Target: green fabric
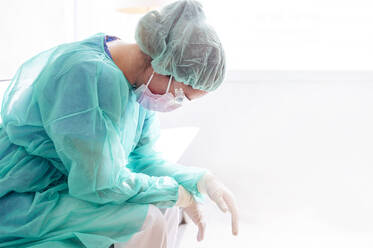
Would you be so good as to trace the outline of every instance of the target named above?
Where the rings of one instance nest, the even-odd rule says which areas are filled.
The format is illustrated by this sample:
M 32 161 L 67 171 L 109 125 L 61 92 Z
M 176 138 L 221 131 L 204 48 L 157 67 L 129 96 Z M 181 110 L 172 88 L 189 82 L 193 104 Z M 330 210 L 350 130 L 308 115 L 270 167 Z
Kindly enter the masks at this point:
M 43 52 L 27 61 L 19 68 L 3 98 L 1 114 L 3 123 L 0 128 L 0 247 L 74 247 L 107 248 L 113 243 L 126 241 L 141 228 L 147 213 L 149 204 L 154 204 L 160 207 L 172 207 L 178 198 L 178 187 L 180 183 L 189 191 L 198 196 L 196 184 L 206 170 L 167 163 L 155 153 L 152 146 L 159 132 L 158 122 L 155 113 L 142 108 L 137 102 L 132 87 L 119 69 L 104 51 L 104 42 L 105 34 L 100 33 L 82 41 L 64 44 Z
M 214 29 L 207 22 L 201 5 L 198 1 L 185 0 L 183 1 L 177 1 L 164 7 L 160 12 L 155 10 L 148 13 L 141 18 L 137 26 L 135 36 L 136 41 L 143 52 L 152 58 L 152 67 L 157 73 L 165 75 L 171 75 L 178 81 L 197 89 L 208 91 L 213 91 L 222 83 L 225 75 L 225 54 L 221 43 Z

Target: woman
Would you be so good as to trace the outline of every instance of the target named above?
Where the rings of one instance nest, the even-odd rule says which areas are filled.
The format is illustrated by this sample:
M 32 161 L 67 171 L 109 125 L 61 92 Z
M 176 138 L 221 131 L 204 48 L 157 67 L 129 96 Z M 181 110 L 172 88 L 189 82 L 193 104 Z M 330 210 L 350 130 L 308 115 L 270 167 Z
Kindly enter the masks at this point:
M 232 230 L 235 235 L 238 231 L 237 214 L 231 194 L 208 170 L 167 163 L 151 149 L 159 130 L 155 112 L 160 111 L 170 111 L 181 106 L 183 102 L 200 97 L 217 88 L 223 80 L 225 69 L 224 53 L 219 40 L 212 28 L 206 24 L 200 3 L 193 1 L 179 1 L 165 7 L 161 12 L 151 11 L 140 20 L 136 32 L 136 44 L 127 44 L 119 40 L 107 41 L 113 38 L 100 33 L 82 41 L 61 45 L 41 53 L 24 63 L 17 72 L 3 99 L 1 116 L 3 121 L 0 132 L 0 247 L 116 247 L 173 247 L 176 242 L 178 219 L 178 208 L 182 208 L 199 228 L 198 239 L 202 240 L 205 227 L 195 200 L 205 193 L 224 211 L 232 212 Z

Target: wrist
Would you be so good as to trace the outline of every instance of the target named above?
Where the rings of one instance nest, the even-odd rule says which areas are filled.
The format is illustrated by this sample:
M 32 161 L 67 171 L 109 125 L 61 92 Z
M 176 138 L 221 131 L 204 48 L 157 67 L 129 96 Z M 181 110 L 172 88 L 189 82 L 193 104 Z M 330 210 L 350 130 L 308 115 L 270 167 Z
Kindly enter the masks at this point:
M 207 186 L 208 182 L 212 180 L 214 178 L 215 178 L 210 172 L 206 172 L 199 181 L 198 180 L 197 187 L 198 191 L 202 194 L 207 194 Z
M 193 197 L 183 186 L 179 185 L 178 192 L 178 199 L 175 205 L 176 206 L 180 207 L 185 208 L 189 206 L 193 203 L 194 199 Z

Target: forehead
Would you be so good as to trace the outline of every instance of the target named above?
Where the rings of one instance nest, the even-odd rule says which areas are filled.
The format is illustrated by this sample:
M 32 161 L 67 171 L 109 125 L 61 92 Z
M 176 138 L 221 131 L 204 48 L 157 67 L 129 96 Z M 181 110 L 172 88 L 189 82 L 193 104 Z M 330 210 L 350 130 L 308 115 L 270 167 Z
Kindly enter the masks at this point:
M 190 85 L 187 85 L 177 81 L 175 81 L 175 86 L 178 87 L 182 88 L 186 97 L 190 100 L 192 100 L 203 96 L 207 94 L 208 92 L 197 89 L 193 89 Z

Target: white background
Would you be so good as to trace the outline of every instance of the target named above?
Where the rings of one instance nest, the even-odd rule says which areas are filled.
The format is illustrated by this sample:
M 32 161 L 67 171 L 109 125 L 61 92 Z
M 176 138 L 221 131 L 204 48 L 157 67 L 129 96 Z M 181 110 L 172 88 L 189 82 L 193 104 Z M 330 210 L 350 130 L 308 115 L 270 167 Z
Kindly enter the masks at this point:
M 227 66 L 229 71 L 296 70 L 373 70 L 373 31 L 372 27 L 373 19 L 373 3 L 369 0 L 279 0 L 244 1 L 240 0 L 222 1 L 202 0 L 209 23 L 214 26 L 220 36 L 226 51 L 228 62 Z M 67 0 L 63 1 L 51 0 L 1 0 L 0 5 L 0 29 L 1 33 L 0 46 L 0 79 L 11 77 L 18 66 L 25 60 L 40 51 L 61 43 L 85 38 L 97 32 L 103 32 L 116 35 L 129 42 L 133 42 L 135 26 L 141 15 L 129 15 L 115 11 L 121 6 L 117 0 Z
M 192 237 L 181 247 L 219 247 L 288 248 L 373 247 L 373 185 L 372 181 L 373 119 L 373 73 L 358 81 L 352 80 L 339 81 L 327 80 L 283 80 L 242 83 L 236 82 L 226 83 L 219 91 L 184 108 L 168 114 L 161 115 L 164 127 L 171 128 L 182 126 L 200 128 L 196 138 L 187 148 L 181 159 L 182 163 L 207 167 L 221 178 L 224 183 L 235 192 L 240 210 L 241 218 L 241 232 L 239 237 L 233 239 L 230 234 L 230 220 L 214 206 L 208 205 L 205 209 L 207 221 L 206 241 L 198 245 L 194 240 L 197 232 L 191 228 L 186 233 Z M 177 143 L 177 137 L 173 136 L 169 141 Z
M 160 115 L 165 136 L 161 139 L 165 156 L 171 159 L 180 159 L 183 164 L 206 167 L 212 171 L 235 193 L 241 214 L 241 231 L 239 237 L 232 238 L 230 234 L 229 217 L 219 213 L 215 206 L 207 204 L 205 208 L 207 223 L 206 240 L 199 244 L 194 243 L 195 233 L 192 226 L 187 229 L 182 247 L 251 247 L 255 248 L 282 247 L 326 247 L 373 247 L 373 185 L 372 181 L 373 117 L 373 45 L 373 4 L 369 1 L 304 0 L 292 1 L 288 0 L 232 1 L 203 1 L 210 23 L 215 26 L 227 53 L 229 71 L 226 81 L 219 90 L 175 112 Z M 84 38 L 98 32 L 113 34 L 132 43 L 135 25 L 140 15 L 125 15 L 116 11 L 117 1 L 79 0 L 56 1 L 44 0 L 2 0 L 0 4 L 0 79 L 10 78 L 21 63 L 38 52 L 58 44 Z

